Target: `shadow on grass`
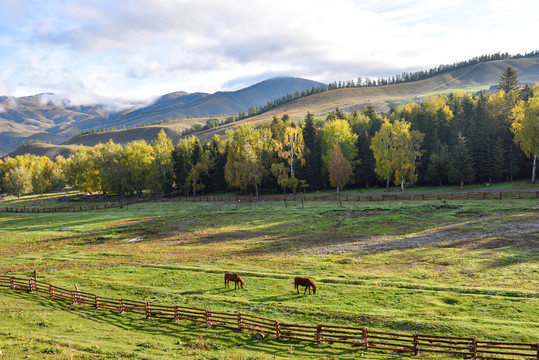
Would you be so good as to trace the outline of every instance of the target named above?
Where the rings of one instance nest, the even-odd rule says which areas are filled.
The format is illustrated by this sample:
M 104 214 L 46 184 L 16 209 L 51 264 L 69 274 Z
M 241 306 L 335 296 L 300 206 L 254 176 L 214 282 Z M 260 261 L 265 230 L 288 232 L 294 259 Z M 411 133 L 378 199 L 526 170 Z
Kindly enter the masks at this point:
M 113 311 L 101 309 L 97 310 L 89 306 L 73 305 L 63 300 L 51 298 L 38 294 L 34 294 L 36 303 L 40 306 L 57 312 L 66 311 L 79 317 L 96 333 L 109 332 L 112 327 L 118 331 L 135 332 L 140 340 L 136 347 L 150 346 L 157 341 L 152 338 L 144 339 L 141 335 L 162 337 L 156 342 L 164 342 L 168 345 L 172 344 L 186 348 L 190 351 L 211 352 L 217 350 L 221 350 L 234 352 L 234 349 L 241 349 L 270 356 L 282 356 L 298 358 L 319 358 L 324 354 L 336 356 L 340 359 L 354 358 L 358 351 L 363 351 L 363 349 L 347 345 L 326 345 L 318 346 L 312 343 L 290 340 L 276 340 L 270 333 L 260 340 L 256 338 L 255 333 L 247 331 L 242 332 L 220 328 L 206 328 L 205 324 L 199 324 L 184 320 L 179 322 L 163 319 L 155 319 L 145 320 L 144 315 L 129 313 L 121 315 Z M 20 291 L 11 291 L 9 297 L 28 300 L 28 294 Z M 154 351 L 160 351 L 156 347 Z

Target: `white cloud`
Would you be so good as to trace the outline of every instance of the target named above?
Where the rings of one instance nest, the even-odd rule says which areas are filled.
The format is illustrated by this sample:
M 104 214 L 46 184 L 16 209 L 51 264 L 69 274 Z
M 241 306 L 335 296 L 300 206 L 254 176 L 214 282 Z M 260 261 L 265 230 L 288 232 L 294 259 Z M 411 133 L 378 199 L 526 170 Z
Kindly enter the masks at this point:
M 47 92 L 70 94 L 80 100 L 93 100 L 82 93 L 103 97 L 144 99 L 178 90 L 212 92 L 249 84 L 250 79 L 260 79 L 265 74 L 301 76 L 325 82 L 363 77 L 389 76 L 404 71 L 418 70 L 498 51 L 521 52 L 535 50 L 532 37 L 538 5 L 530 0 L 516 0 L 510 3 L 499 0 L 468 2 L 462 0 L 442 1 L 399 0 L 380 2 L 361 0 L 339 0 L 332 2 L 317 0 L 278 1 L 260 0 L 225 2 L 214 0 L 157 0 L 107 1 L 59 0 L 45 3 L 27 0 L 17 9 L 13 0 L 0 4 L 0 11 L 17 20 L 21 25 L 15 26 L 15 21 L 7 22 L 7 33 L 0 32 L 0 75 L 0 93 L 17 95 Z

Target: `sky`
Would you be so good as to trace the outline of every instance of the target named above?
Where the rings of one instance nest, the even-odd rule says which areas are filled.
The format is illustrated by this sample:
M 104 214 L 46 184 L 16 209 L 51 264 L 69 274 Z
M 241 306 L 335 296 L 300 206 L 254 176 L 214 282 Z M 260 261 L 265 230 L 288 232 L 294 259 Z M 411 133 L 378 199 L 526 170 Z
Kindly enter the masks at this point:
M 417 71 L 497 52 L 524 53 L 538 49 L 536 28 L 539 0 L 434 0 L 430 1 L 408 0 L 236 0 L 232 1 L 202 0 L 0 0 L 0 94 L 17 97 L 49 92 L 60 98 L 70 99 L 73 104 L 91 104 L 113 100 L 117 104 L 135 101 L 144 102 L 157 96 L 176 91 L 209 92 L 236 90 L 266 79 L 279 76 L 301 77 L 326 83 L 367 77 L 390 76 L 406 71 Z

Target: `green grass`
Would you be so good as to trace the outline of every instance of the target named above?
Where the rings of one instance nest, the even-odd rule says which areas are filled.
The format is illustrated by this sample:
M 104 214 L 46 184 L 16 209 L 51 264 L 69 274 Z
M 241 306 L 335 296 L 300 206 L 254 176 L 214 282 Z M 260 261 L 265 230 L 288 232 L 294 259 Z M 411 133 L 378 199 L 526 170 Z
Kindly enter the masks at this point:
M 39 279 L 71 289 L 75 281 L 81 290 L 105 296 L 149 301 L 166 305 L 179 304 L 221 311 L 240 311 L 303 324 L 325 323 L 367 327 L 374 330 L 472 336 L 482 339 L 525 342 L 536 342 L 539 338 L 536 316 L 539 311 L 538 231 L 519 234 L 483 236 L 493 225 L 537 224 L 539 204 L 536 199 L 503 199 L 505 200 L 361 202 L 311 202 L 289 201 L 286 208 L 282 202 L 237 203 L 187 202 L 143 203 L 127 207 L 79 213 L 25 214 L 0 213 L 0 273 L 28 277 L 37 268 Z M 348 346 L 318 346 L 292 341 L 256 340 L 251 333 L 206 328 L 183 322 L 179 324 L 156 320 L 147 321 L 134 314 L 119 315 L 65 304 L 38 294 L 30 295 L 0 287 L 0 349 L 8 359 L 28 356 L 47 358 L 210 358 L 226 359 L 323 358 L 332 359 L 387 358 L 388 352 L 368 352 Z M 362 253 L 316 253 L 331 246 L 356 241 L 392 241 L 401 237 L 437 230 L 471 235 L 463 239 L 402 249 Z M 315 296 L 297 296 L 291 282 L 296 275 L 308 276 L 314 279 L 320 289 Z M 244 277 L 247 288 L 235 291 L 223 288 L 224 271 L 236 271 Z M 14 204 L 35 199 L 9 199 Z M 144 240 L 130 244 L 125 241 L 136 237 Z

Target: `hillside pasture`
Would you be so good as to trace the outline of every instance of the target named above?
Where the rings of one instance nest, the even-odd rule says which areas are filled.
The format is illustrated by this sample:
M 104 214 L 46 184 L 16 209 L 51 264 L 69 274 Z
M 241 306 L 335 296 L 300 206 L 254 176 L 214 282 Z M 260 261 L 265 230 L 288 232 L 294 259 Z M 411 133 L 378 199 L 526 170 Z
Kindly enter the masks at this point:
M 176 304 L 222 311 L 239 311 L 292 323 L 315 325 L 319 323 L 365 327 L 372 330 L 462 336 L 475 336 L 479 339 L 535 343 L 539 338 L 536 316 L 539 311 L 539 237 L 538 199 L 352 202 L 319 201 L 313 202 L 289 201 L 286 208 L 282 202 L 146 202 L 119 208 L 84 212 L 39 214 L 0 213 L 0 267 L 2 275 L 30 277 L 36 269 L 39 279 L 71 290 L 75 281 L 81 291 L 166 305 Z M 252 333 L 212 329 L 186 322 L 175 323 L 90 309 L 77 305 L 67 305 L 41 295 L 23 293 L 0 288 L 0 349 L 8 359 L 26 356 L 48 358 L 169 358 L 270 359 L 276 358 L 385 359 L 389 353 L 336 344 L 319 346 L 290 340 L 257 339 Z M 293 276 L 311 276 L 319 288 L 316 295 L 297 295 L 293 286 Z M 225 289 L 223 276 L 226 271 L 238 272 L 246 282 L 245 290 Z M 39 200 L 12 199 L 2 200 L 14 206 Z M 427 354 L 428 358 L 446 359 L 450 356 Z M 396 358 L 406 358 L 410 355 L 390 354 Z

